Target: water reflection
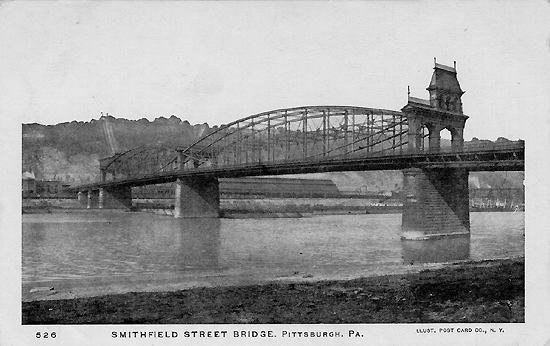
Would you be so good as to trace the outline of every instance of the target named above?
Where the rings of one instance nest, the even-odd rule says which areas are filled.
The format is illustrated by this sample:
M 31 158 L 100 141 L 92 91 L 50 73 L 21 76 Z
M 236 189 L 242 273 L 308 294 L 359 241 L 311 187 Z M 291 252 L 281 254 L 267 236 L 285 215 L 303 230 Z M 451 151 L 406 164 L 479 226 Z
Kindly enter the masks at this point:
M 175 219 L 181 226 L 180 241 L 180 250 L 177 255 L 179 258 L 179 262 L 183 265 L 185 269 L 209 269 L 211 270 L 220 269 L 219 257 L 221 244 L 220 235 L 220 227 L 221 223 L 219 219 L 206 218 L 204 219 Z
M 446 237 L 438 239 L 424 240 L 403 240 L 401 244 L 403 252 L 403 262 L 406 264 L 433 263 L 437 263 L 468 259 L 470 255 L 470 236 L 461 236 L 459 237 Z
M 215 270 L 219 268 L 220 239 L 220 219 L 183 219 L 151 217 L 147 215 L 125 215 L 99 222 L 72 222 L 73 215 L 60 216 L 59 222 L 31 223 L 24 223 L 23 242 L 23 259 L 24 277 L 31 280 L 46 279 L 51 275 L 58 278 L 81 277 L 103 277 L 123 275 L 170 273 L 199 270 Z
M 117 261 L 125 260 L 134 272 L 141 270 L 146 273 L 170 272 L 175 273 L 184 271 L 201 270 L 214 270 L 219 268 L 220 229 L 220 219 L 184 219 L 168 218 L 164 220 L 157 217 L 133 217 L 124 220 L 105 229 L 104 231 L 113 232 L 108 236 L 114 242 L 107 246 L 111 251 L 106 254 L 109 258 L 113 258 Z M 98 237 L 94 236 L 94 241 L 98 242 Z

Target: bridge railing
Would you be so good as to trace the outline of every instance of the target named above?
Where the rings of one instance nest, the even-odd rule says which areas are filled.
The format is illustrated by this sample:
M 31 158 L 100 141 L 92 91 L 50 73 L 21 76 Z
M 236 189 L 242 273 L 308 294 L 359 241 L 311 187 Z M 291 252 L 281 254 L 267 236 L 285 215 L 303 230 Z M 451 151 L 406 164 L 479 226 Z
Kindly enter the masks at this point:
M 461 148 L 454 148 L 451 146 L 444 146 L 440 148 L 436 151 L 440 153 L 459 152 L 465 152 L 488 151 L 501 151 L 521 149 L 524 148 L 524 140 L 519 140 L 517 141 L 495 142 L 481 142 L 483 143 L 468 142 L 464 143 Z

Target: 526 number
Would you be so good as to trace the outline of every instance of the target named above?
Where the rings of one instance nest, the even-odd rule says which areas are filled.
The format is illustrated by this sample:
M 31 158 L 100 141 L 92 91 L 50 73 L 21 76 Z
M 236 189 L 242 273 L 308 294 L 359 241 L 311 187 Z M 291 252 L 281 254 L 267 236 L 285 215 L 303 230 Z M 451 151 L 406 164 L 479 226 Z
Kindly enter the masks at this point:
M 36 337 L 37 339 L 44 338 L 56 338 L 57 335 L 56 332 L 50 332 L 52 333 L 46 332 L 38 332 L 36 333 Z

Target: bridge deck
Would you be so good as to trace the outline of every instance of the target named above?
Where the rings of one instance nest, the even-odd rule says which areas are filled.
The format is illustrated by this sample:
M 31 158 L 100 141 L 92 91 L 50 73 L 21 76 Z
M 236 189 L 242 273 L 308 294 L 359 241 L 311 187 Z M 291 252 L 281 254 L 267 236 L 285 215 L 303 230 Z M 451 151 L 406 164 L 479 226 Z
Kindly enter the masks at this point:
M 116 179 L 99 183 L 80 185 L 71 189 L 80 191 L 117 186 L 137 186 L 173 182 L 180 178 L 188 177 L 213 176 L 220 178 L 271 175 L 301 174 L 325 172 L 350 171 L 399 170 L 410 168 L 462 168 L 472 171 L 519 171 L 524 170 L 524 141 L 498 144 L 480 147 L 468 147 L 460 151 L 444 150 L 432 153 L 407 153 L 396 155 L 373 155 L 366 157 L 321 158 L 317 159 L 301 160 L 292 160 L 277 162 L 251 164 L 216 166 L 202 166 L 198 168 L 144 175 L 130 178 Z

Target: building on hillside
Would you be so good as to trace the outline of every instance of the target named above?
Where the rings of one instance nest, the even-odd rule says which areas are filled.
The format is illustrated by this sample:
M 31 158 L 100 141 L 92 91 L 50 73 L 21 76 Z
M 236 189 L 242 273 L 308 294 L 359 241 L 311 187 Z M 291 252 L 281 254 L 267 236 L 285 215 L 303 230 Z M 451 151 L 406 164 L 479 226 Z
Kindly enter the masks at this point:
M 22 192 L 23 198 L 77 198 L 76 193 L 65 191 L 70 185 L 64 185 L 61 181 L 57 181 L 37 180 L 31 177 L 24 176 L 22 180 Z
M 33 178 L 28 178 L 28 177 L 22 179 L 22 187 L 23 197 L 34 195 L 37 193 L 37 183 L 35 179 Z

